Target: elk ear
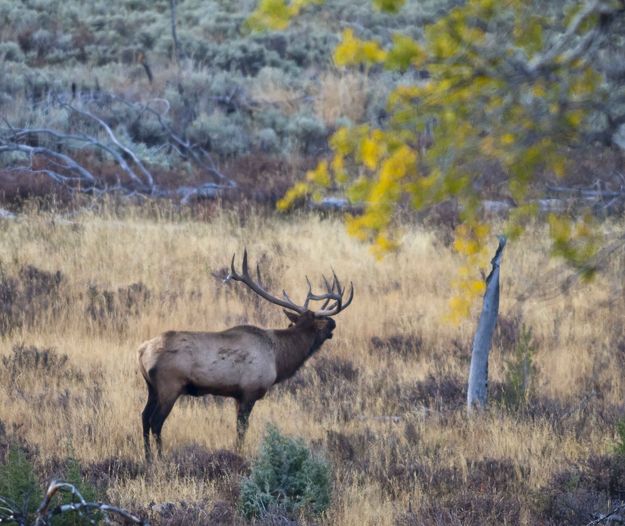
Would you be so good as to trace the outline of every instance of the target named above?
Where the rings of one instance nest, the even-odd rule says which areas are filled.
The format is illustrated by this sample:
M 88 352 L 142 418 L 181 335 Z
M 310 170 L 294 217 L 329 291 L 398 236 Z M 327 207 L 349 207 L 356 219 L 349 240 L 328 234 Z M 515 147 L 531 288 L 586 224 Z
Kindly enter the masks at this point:
M 289 320 L 294 324 L 295 324 L 299 321 L 300 317 L 301 316 L 296 313 L 286 310 L 283 309 L 283 311 Z

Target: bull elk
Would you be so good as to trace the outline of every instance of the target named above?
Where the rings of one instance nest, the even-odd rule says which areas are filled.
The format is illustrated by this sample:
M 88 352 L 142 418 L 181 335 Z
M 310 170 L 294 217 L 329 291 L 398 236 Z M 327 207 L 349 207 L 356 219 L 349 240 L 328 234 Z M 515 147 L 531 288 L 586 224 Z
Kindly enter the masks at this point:
M 202 396 L 209 394 L 235 398 L 237 411 L 237 446 L 242 445 L 253 406 L 273 385 L 289 378 L 331 337 L 336 324 L 332 318 L 351 304 L 354 292 L 353 284 L 344 302 L 345 289 L 333 271 L 332 284 L 324 277 L 326 293 L 315 295 L 307 277 L 308 293 L 303 305 L 295 304 L 283 290 L 283 298 L 273 296 L 261 287 L 260 270 L 257 265 L 257 281 L 250 278 L 246 250 L 243 256 L 241 275 L 235 269 L 235 255 L 232 259 L 230 272 L 225 281 L 235 280 L 244 284 L 265 300 L 282 307 L 291 324 L 285 329 L 264 329 L 249 325 L 236 326 L 221 332 L 203 332 L 169 331 L 143 343 L 138 350 L 139 369 L 147 384 L 148 398 L 142 414 L 144 444 L 146 459 L 151 461 L 150 430 L 155 437 L 159 456 L 162 456 L 161 430 L 176 401 L 181 395 Z M 314 311 L 308 308 L 311 301 L 323 302 L 319 310 Z

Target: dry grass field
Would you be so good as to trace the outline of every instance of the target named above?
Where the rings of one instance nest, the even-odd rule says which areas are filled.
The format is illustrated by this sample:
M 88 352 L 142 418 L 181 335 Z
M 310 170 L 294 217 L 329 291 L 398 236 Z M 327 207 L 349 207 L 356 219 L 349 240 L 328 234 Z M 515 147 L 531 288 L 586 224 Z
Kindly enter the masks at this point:
M 625 257 L 615 254 L 595 281 L 546 298 L 544 292 L 560 283 L 566 273 L 549 256 L 540 226 L 509 246 L 503 263 L 501 317 L 491 359 L 491 409 L 469 420 L 463 411 L 474 318 L 456 327 L 445 322 L 456 261 L 443 230 L 407 225 L 401 251 L 376 262 L 366 247 L 347 235 L 339 220 L 300 215 L 284 217 L 217 211 L 202 220 L 155 205 L 151 211 L 107 209 L 70 216 L 34 210 L 0 224 L 0 330 L 0 445 L 15 441 L 25 447 L 42 482 L 61 472 L 66 457 L 78 458 L 85 477 L 99 488 L 104 499 L 142 514 L 156 524 L 226 524 L 246 522 L 237 513 L 238 485 L 253 459 L 269 422 L 286 434 L 301 437 L 331 464 L 333 476 L 332 507 L 321 517 L 302 517 L 301 522 L 332 525 L 521 524 L 584 524 L 625 496 L 625 462 L 614 453 L 617 424 L 625 412 L 625 339 L 623 322 Z M 136 367 L 136 348 L 141 342 L 166 330 L 219 330 L 242 323 L 285 328 L 288 322 L 278 307 L 254 300 L 241 284 L 220 281 L 233 253 L 241 253 L 245 245 L 264 270 L 269 288 L 304 298 L 306 274 L 316 282 L 333 267 L 341 278 L 353 281 L 356 292 L 353 304 L 337 317 L 335 336 L 292 379 L 272 389 L 253 411 L 244 451 L 235 453 L 235 402 L 213 398 L 179 400 L 163 429 L 165 457 L 148 468 L 144 463 L 140 419 L 147 392 Z M 515 409 L 504 404 L 514 355 L 526 334 L 529 327 L 535 351 L 528 400 Z M 617 231 L 621 225 L 605 225 L 606 230 Z M 162 503 L 175 504 L 164 513 Z

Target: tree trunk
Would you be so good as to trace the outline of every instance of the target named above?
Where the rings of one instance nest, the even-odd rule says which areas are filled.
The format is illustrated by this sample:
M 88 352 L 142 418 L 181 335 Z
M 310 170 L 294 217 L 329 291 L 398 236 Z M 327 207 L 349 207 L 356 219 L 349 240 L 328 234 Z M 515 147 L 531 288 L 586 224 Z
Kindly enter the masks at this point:
M 482 409 L 486 408 L 488 381 L 488 362 L 493 332 L 497 321 L 499 306 L 499 274 L 502 255 L 506 242 L 506 236 L 499 236 L 499 244 L 494 257 L 491 261 L 492 269 L 486 280 L 486 290 L 484 294 L 483 305 L 473 343 L 467 397 L 467 410 L 470 414 L 475 408 Z
M 177 65 L 180 57 L 179 52 L 179 47 L 176 29 L 176 0 L 170 0 L 171 29 L 172 36 L 173 54 L 174 59 Z

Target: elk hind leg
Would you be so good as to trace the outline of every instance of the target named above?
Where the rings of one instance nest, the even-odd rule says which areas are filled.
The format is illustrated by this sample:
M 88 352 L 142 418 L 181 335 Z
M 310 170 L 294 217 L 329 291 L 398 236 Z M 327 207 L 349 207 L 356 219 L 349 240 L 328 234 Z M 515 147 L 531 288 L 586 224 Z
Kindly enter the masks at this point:
M 149 463 L 152 459 L 149 434 L 151 427 L 151 420 L 157 405 L 157 395 L 155 390 L 151 384 L 147 384 L 148 388 L 148 399 L 142 414 L 142 418 L 143 436 L 145 457 Z

